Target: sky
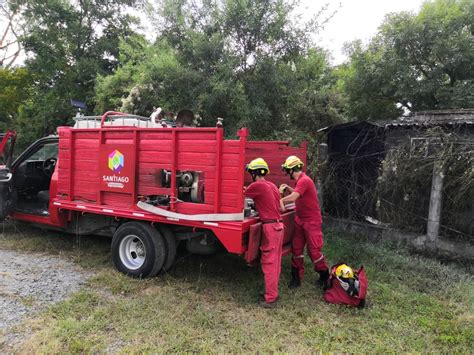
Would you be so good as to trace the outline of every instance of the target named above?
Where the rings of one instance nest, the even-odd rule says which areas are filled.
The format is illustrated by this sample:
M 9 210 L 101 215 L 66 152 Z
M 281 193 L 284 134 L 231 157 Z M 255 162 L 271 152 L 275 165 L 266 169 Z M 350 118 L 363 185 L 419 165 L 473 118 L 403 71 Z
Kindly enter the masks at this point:
M 367 44 L 371 37 L 376 33 L 386 14 L 393 12 L 408 11 L 417 13 L 424 0 L 316 0 L 302 0 L 303 11 L 308 14 L 315 14 L 325 3 L 329 3 L 329 9 L 338 11 L 318 36 L 320 46 L 331 51 L 333 58 L 332 62 L 337 65 L 343 62 L 347 58 L 343 53 L 342 49 L 345 42 L 350 42 L 356 39 L 360 39 Z

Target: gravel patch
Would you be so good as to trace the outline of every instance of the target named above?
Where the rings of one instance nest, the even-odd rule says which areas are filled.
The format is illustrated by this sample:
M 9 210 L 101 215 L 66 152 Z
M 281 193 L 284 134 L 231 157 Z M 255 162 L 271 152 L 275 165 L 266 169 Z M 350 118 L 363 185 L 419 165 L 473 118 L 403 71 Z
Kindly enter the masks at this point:
M 9 333 L 8 329 L 26 318 L 31 317 L 51 304 L 65 299 L 70 293 L 78 291 L 91 274 L 74 264 L 58 257 L 43 254 L 21 253 L 13 251 L 0 250 L 0 333 L 4 333 L 4 339 L 0 339 L 0 343 L 17 343 L 18 334 Z

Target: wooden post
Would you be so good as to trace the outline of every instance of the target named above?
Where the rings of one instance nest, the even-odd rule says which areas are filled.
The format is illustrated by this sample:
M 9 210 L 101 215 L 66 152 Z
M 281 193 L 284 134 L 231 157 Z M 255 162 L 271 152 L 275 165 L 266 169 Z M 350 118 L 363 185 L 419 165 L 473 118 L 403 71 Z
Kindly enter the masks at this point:
M 438 240 L 442 206 L 442 193 L 444 177 L 444 169 L 442 161 L 435 160 L 433 170 L 432 184 L 431 191 L 430 200 L 428 221 L 427 226 L 427 235 L 426 246 L 430 249 L 434 249 L 436 246 Z
M 320 206 L 321 212 L 325 211 L 324 210 L 323 206 L 324 202 L 324 194 L 323 187 L 321 181 L 319 171 L 317 177 L 316 182 L 316 186 L 318 193 L 318 198 Z M 328 148 L 327 144 L 325 143 L 321 143 L 318 147 L 318 162 L 319 164 L 323 164 L 327 160 Z

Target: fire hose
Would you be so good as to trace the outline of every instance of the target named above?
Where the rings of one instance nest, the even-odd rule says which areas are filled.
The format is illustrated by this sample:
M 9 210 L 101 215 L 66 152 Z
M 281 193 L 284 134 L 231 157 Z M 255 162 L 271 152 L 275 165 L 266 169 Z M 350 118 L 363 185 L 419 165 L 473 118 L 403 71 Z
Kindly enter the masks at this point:
M 196 214 L 192 215 L 173 212 L 152 205 L 141 201 L 139 201 L 136 206 L 145 211 L 158 215 L 169 218 L 185 220 L 196 221 L 224 222 L 225 221 L 242 221 L 244 218 L 244 213 L 223 213 L 201 214 Z

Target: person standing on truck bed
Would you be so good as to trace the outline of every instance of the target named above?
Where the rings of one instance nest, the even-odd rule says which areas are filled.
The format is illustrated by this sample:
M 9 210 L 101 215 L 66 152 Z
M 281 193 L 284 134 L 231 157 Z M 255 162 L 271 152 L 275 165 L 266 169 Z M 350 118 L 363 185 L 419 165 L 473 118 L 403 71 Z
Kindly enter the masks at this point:
M 265 308 L 276 308 L 278 297 L 278 287 L 281 270 L 282 246 L 284 234 L 284 226 L 282 222 L 281 212 L 284 208 L 280 201 L 280 195 L 277 187 L 272 183 L 266 180 L 265 177 L 269 172 L 268 164 L 261 157 L 253 160 L 246 166 L 246 170 L 251 174 L 253 182 L 246 188 L 245 193 L 246 196 L 253 199 L 262 224 L 262 238 L 260 246 L 261 254 L 261 264 L 265 286 L 264 299 L 259 305 Z
M 294 189 L 285 184 L 280 185 L 280 193 L 289 192 L 289 195 L 281 199 L 282 204 L 288 204 L 294 202 L 296 211 L 294 232 L 292 240 L 292 259 L 291 280 L 288 288 L 293 289 L 299 287 L 304 275 L 304 248 L 306 243 L 307 251 L 313 263 L 315 271 L 320 275 L 318 282 L 324 287 L 329 277 L 328 265 L 321 251 L 323 246 L 322 221 L 320 207 L 314 182 L 302 170 L 304 164 L 297 156 L 289 156 L 282 165 L 283 170 L 291 177 L 289 178 L 296 180 L 296 185 Z

